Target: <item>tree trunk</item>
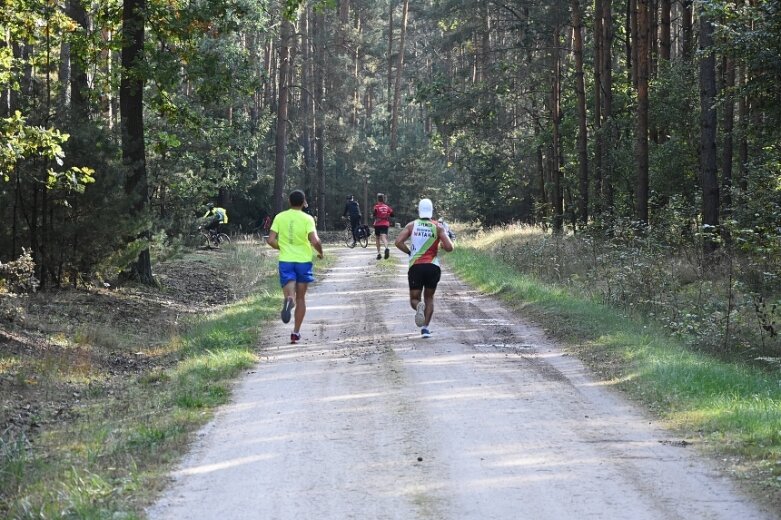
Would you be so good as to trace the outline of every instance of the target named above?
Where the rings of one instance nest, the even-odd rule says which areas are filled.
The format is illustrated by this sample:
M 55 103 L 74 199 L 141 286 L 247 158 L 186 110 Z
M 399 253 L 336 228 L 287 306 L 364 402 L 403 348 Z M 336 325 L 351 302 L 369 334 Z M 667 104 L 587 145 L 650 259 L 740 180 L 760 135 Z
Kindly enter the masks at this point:
M 648 95 L 649 71 L 649 48 L 648 44 L 649 26 L 649 19 L 648 0 L 636 0 L 637 10 L 636 55 L 635 70 L 637 97 L 637 104 L 635 120 L 635 148 L 634 152 L 636 179 L 635 219 L 644 225 L 648 223 L 649 179 L 648 148 L 648 112 L 649 108 Z
M 660 5 L 660 23 L 659 60 L 665 64 L 669 63 L 671 56 L 671 0 L 661 0 Z M 656 142 L 660 144 L 665 143 L 668 139 L 667 135 L 668 129 L 663 126 L 657 127 L 657 137 Z
M 10 95 L 11 89 L 7 88 L 5 89 L 0 89 L 0 118 L 5 118 L 9 116 L 11 112 L 10 109 Z M 9 37 L 10 31 L 7 29 L 0 33 L 0 50 L 8 48 L 10 44 Z M 13 250 L 11 254 L 15 253 Z
M 741 89 L 741 94 L 738 103 L 738 118 L 739 132 L 738 155 L 739 177 L 738 185 L 743 192 L 747 191 L 748 187 L 747 171 L 748 165 L 748 130 L 750 125 L 747 94 L 743 90 L 747 82 L 747 65 L 740 66 L 739 80 Z
M 120 103 L 123 163 L 127 169 L 127 175 L 125 183 L 125 193 L 132 199 L 134 214 L 139 217 L 145 212 L 149 202 L 145 156 L 143 105 L 143 96 L 144 80 L 140 68 L 144 58 L 143 54 L 145 34 L 145 0 L 123 0 L 122 46 L 121 55 L 122 71 L 120 83 Z M 151 258 L 147 247 L 141 252 L 136 262 L 131 268 L 131 276 L 146 284 L 155 284 L 151 267 Z M 145 231 L 142 236 L 149 237 L 151 232 Z
M 602 58 L 600 62 L 602 69 L 601 76 L 603 84 L 602 90 L 603 104 L 603 127 L 608 126 L 603 131 L 604 146 L 603 151 L 604 156 L 603 163 L 603 179 L 604 209 L 608 215 L 612 215 L 614 210 L 613 160 L 614 154 L 612 153 L 617 141 L 615 134 L 616 130 L 612 120 L 613 97 L 612 92 L 612 60 L 613 30 L 612 0 L 602 0 L 603 14 L 602 26 L 604 32 L 602 46 Z
M 631 85 L 636 88 L 637 84 L 637 52 L 638 40 L 637 20 L 638 0 L 628 0 L 627 5 L 627 23 L 626 32 L 627 36 L 626 40 L 627 56 L 627 72 L 629 76 L 629 80 Z
M 301 91 L 301 116 L 302 124 L 301 145 L 303 149 L 303 157 L 304 177 L 303 186 L 308 199 L 315 203 L 316 197 L 312 184 L 314 160 L 314 141 L 313 137 L 314 131 L 314 102 L 312 94 L 315 90 L 312 69 L 311 43 L 312 39 L 312 32 L 310 28 L 311 10 L 309 7 L 301 9 L 300 24 L 302 34 L 301 61 L 301 80 L 303 87 Z
M 560 48 L 561 42 L 560 27 L 557 23 L 554 30 L 552 53 L 553 77 L 551 92 L 551 104 L 552 138 L 551 164 L 552 168 L 554 197 L 553 206 L 554 213 L 553 220 L 553 231 L 560 234 L 563 230 L 563 201 L 560 154 L 559 152 L 561 139 L 560 132 L 561 108 L 561 67 Z
M 692 8 L 693 0 L 683 0 L 682 7 L 682 18 L 681 22 L 682 26 L 682 37 L 683 41 L 682 50 L 683 58 L 687 60 L 692 58 L 693 52 L 693 25 Z
M 87 73 L 83 65 L 80 49 L 76 48 L 71 50 L 70 61 L 71 66 L 70 83 L 70 94 L 71 114 L 78 120 L 86 120 L 89 116 L 89 109 L 88 94 L 89 90 Z M 69 0 L 68 9 L 69 16 L 74 19 L 85 32 L 89 31 L 89 26 L 87 14 L 80 0 Z
M 700 149 L 700 176 L 702 191 L 702 200 L 703 224 L 705 228 L 703 247 L 707 257 L 719 247 L 715 235 L 718 231 L 719 219 L 719 189 L 717 177 L 717 152 L 716 148 L 717 116 L 714 104 L 716 96 L 715 54 L 713 47 L 713 26 L 705 11 L 700 11 L 700 22 L 699 48 L 701 56 L 699 69 L 701 114 L 700 119 L 701 132 Z
M 589 184 L 587 136 L 586 104 L 583 59 L 582 14 L 579 0 L 571 0 L 572 20 L 574 35 L 575 81 L 578 127 L 577 145 L 579 186 L 578 213 L 578 219 L 584 227 L 588 222 Z
M 360 81 L 359 76 L 363 50 L 360 44 L 363 38 L 363 28 L 360 14 L 356 13 L 354 24 L 355 34 L 356 32 L 358 41 L 354 44 L 353 61 L 353 99 L 351 117 L 351 123 L 354 128 L 358 126 L 360 91 Z
M 399 109 L 401 93 L 401 85 L 403 70 L 405 46 L 406 33 L 408 16 L 409 0 L 403 0 L 402 19 L 400 31 L 399 52 L 395 77 L 394 90 L 391 119 L 390 146 L 391 151 L 395 151 L 397 146 L 398 125 Z
M 731 194 L 733 182 L 733 140 L 734 118 L 734 96 L 733 91 L 735 84 L 735 74 L 734 59 L 724 56 L 722 69 L 724 76 L 723 129 L 722 172 L 722 187 L 723 191 L 722 204 L 723 210 L 726 215 L 731 212 L 732 201 Z
M 394 5 L 394 0 L 389 0 L 388 29 L 388 43 L 387 66 L 387 104 L 388 114 L 392 114 L 393 84 L 393 51 L 394 29 L 393 17 Z
M 602 91 L 603 87 L 602 68 L 604 37 L 603 20 L 603 0 L 595 0 L 594 15 L 594 106 L 593 123 L 595 128 L 594 151 L 594 207 L 596 214 L 600 213 L 603 206 L 602 193 L 603 186 L 602 182 L 603 176 L 603 149 L 604 137 L 602 133 Z
M 325 81 L 323 68 L 325 59 L 324 28 L 324 16 L 321 10 L 314 13 L 313 27 L 314 59 L 315 57 L 314 74 L 315 102 L 313 106 L 314 111 L 315 137 L 316 174 L 317 182 L 317 199 L 316 203 L 318 219 L 317 225 L 321 231 L 325 231 L 327 227 L 326 192 L 326 176 L 324 166 L 325 135 L 324 130 L 325 123 L 323 102 Z
M 283 17 L 281 27 L 279 54 L 278 94 L 275 144 L 275 170 L 273 196 L 274 214 L 281 212 L 284 208 L 284 192 L 286 177 L 286 167 L 288 108 L 290 56 L 290 47 L 292 43 L 293 28 L 291 23 Z
M 659 44 L 660 50 L 660 60 L 669 61 L 671 57 L 671 8 L 672 4 L 671 0 L 661 0 L 660 5 L 661 10 L 660 17 L 660 40 Z

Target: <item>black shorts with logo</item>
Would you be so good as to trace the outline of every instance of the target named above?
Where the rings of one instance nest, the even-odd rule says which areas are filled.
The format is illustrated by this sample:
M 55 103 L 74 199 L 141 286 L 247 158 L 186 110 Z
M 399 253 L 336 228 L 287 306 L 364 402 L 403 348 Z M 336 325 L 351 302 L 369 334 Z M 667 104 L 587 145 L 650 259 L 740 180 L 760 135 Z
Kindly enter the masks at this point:
M 439 266 L 432 263 L 423 263 L 411 266 L 408 271 L 408 278 L 409 288 L 412 290 L 418 290 L 423 288 L 432 289 L 436 289 L 441 275 L 441 270 Z

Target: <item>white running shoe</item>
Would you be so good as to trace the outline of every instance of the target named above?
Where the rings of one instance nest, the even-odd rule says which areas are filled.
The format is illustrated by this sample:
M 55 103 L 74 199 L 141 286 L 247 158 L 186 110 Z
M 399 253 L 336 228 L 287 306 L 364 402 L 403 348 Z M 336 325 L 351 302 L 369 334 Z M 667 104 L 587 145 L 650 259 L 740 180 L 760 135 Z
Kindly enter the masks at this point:
M 416 307 L 415 322 L 416 326 L 421 327 L 425 324 L 425 303 L 421 300 Z

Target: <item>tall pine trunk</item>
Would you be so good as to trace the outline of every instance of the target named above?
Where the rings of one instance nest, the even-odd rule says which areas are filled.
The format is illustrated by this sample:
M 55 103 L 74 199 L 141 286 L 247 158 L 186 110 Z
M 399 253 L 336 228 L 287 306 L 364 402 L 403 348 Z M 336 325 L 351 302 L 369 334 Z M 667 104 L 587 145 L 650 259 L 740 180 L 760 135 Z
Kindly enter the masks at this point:
M 398 123 L 400 106 L 401 90 L 401 85 L 403 72 L 405 45 L 408 15 L 409 5 L 409 0 L 404 0 L 403 5 L 402 18 L 400 31 L 399 52 L 395 77 L 393 98 L 391 119 L 390 140 L 390 150 L 395 151 L 397 146 L 398 132 Z
M 634 152 L 636 183 L 635 216 L 636 220 L 644 225 L 648 223 L 649 188 L 648 129 L 648 120 L 649 102 L 648 95 L 649 73 L 649 17 L 648 0 L 636 0 L 636 29 L 635 42 L 636 52 L 635 71 L 637 99 L 637 104 L 635 118 L 635 145 Z
M 579 187 L 578 212 L 578 219 L 582 225 L 586 225 L 588 221 L 589 187 L 589 175 L 588 164 L 586 107 L 585 88 L 583 65 L 583 57 L 582 14 L 579 0 L 571 0 L 572 20 L 574 35 L 575 81 L 578 127 L 577 146 Z
M 716 97 L 716 86 L 715 55 L 713 47 L 713 25 L 706 13 L 702 10 L 699 14 L 700 22 L 699 46 L 700 56 L 699 72 L 700 94 L 700 106 L 701 110 L 700 119 L 701 134 L 700 145 L 700 177 L 702 193 L 702 215 L 705 228 L 703 247 L 707 259 L 719 246 L 715 235 L 718 231 L 719 219 L 719 189 L 717 175 L 717 152 L 716 145 L 717 123 L 717 113 L 714 105 Z
M 730 213 L 732 202 L 731 194 L 733 182 L 733 153 L 734 105 L 734 96 L 733 92 L 735 84 L 735 72 L 734 59 L 729 57 L 724 57 L 722 69 L 724 77 L 723 127 L 722 174 L 722 207 L 725 214 Z
M 292 42 L 292 24 L 283 16 L 281 27 L 280 44 L 279 48 L 278 89 L 275 146 L 275 170 L 273 196 L 273 205 L 275 214 L 281 212 L 284 207 L 283 193 L 286 179 L 286 166 L 288 109 L 290 54 L 290 46 Z
M 317 183 L 317 200 L 318 226 L 321 231 L 326 230 L 326 175 L 324 166 L 325 134 L 324 130 L 325 122 L 323 100 L 325 88 L 324 70 L 323 70 L 325 58 L 324 16 L 321 10 L 314 13 L 312 33 L 314 48 L 314 69 L 313 73 L 315 98 L 314 108 L 316 173 Z
M 145 0 L 124 0 L 123 5 L 122 42 L 121 59 L 122 69 L 120 85 L 120 103 L 123 163 L 127 170 L 125 193 L 132 199 L 134 215 L 141 218 L 147 209 L 149 202 L 145 156 L 143 105 L 143 97 L 144 79 L 141 72 L 141 65 L 144 59 L 143 53 L 145 34 Z M 149 249 L 145 248 L 131 268 L 131 276 L 143 283 L 154 284 Z M 143 232 L 142 236 L 149 238 L 152 233 L 148 230 Z
M 553 231 L 560 234 L 563 230 L 563 202 L 562 179 L 560 148 L 561 142 L 560 124 L 561 120 L 561 58 L 560 53 L 561 41 L 561 28 L 557 23 L 554 29 L 552 53 L 552 79 L 550 108 L 552 125 L 552 146 L 550 163 L 553 177 L 553 212 Z
M 612 69 L 613 22 L 612 5 L 612 0 L 602 0 L 603 14 L 602 25 L 603 29 L 602 56 L 600 63 L 601 67 L 603 110 L 603 178 L 604 210 L 607 215 L 612 216 L 614 211 L 614 188 L 613 171 L 615 171 L 613 150 L 616 145 L 616 129 L 613 120 L 613 99 L 612 86 L 613 82 Z
M 594 105 L 593 123 L 595 128 L 593 171 L 594 181 L 594 209 L 597 214 L 601 213 L 603 206 L 602 194 L 603 184 L 603 154 L 604 138 L 602 130 L 602 119 L 603 115 L 602 98 L 603 81 L 602 76 L 602 65 L 604 40 L 603 17 L 603 0 L 595 0 L 594 15 Z

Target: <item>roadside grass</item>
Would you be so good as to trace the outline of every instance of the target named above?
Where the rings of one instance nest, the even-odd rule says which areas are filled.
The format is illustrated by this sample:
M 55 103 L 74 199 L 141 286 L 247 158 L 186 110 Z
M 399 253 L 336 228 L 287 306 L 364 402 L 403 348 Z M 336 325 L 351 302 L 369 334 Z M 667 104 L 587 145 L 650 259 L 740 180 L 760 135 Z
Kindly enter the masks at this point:
M 447 264 L 462 278 L 483 291 L 500 297 L 521 314 L 528 317 L 565 344 L 601 377 L 619 387 L 659 416 L 682 435 L 695 440 L 712 454 L 729 457 L 735 472 L 781 491 L 781 382 L 777 373 L 746 365 L 729 363 L 687 348 L 686 344 L 659 326 L 628 315 L 599 302 L 573 295 L 565 287 L 541 282 L 521 272 L 508 259 L 491 255 L 480 238 L 473 240 L 461 240 L 453 253 L 446 255 Z M 502 236 L 498 234 L 487 238 L 493 243 L 501 242 Z
M 275 257 L 256 247 L 238 244 L 225 252 L 223 268 L 232 272 L 231 284 L 242 288 L 241 299 L 189 320 L 185 327 L 160 332 L 172 335 L 153 339 L 160 345 L 154 347 L 177 359 L 177 363 L 162 366 L 125 380 L 120 387 L 102 388 L 100 374 L 90 374 L 74 419 L 50 426 L 33 440 L 21 435 L 12 439 L 2 438 L 0 444 L 0 516 L 19 519 L 78 518 L 142 518 L 143 509 L 165 484 L 167 471 L 184 452 L 193 432 L 210 418 L 215 407 L 229 401 L 232 380 L 257 362 L 256 345 L 264 323 L 277 314 L 280 292 L 275 273 Z M 71 343 L 84 343 L 94 334 L 104 335 L 107 331 L 97 328 L 89 331 L 79 330 Z

